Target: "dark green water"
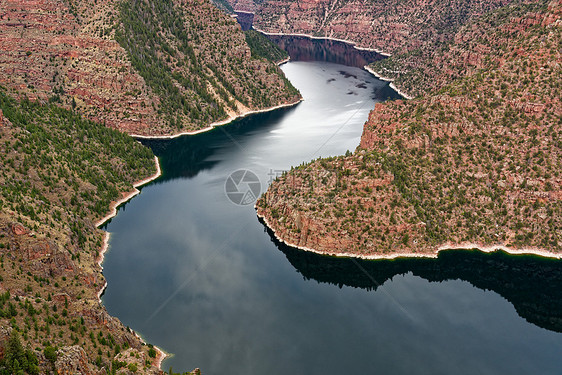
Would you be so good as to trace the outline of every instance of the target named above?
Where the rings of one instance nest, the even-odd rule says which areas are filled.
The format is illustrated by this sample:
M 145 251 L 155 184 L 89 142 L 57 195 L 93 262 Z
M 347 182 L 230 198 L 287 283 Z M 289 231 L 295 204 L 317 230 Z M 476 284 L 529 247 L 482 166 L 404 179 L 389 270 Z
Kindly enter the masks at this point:
M 283 69 L 306 100 L 294 108 L 254 116 L 198 136 L 149 143 L 161 158 L 164 176 L 142 189 L 142 193 L 124 206 L 106 228 L 113 234 L 103 268 L 109 284 L 103 299 L 108 310 L 150 342 L 175 355 L 163 363 L 163 368 L 187 371 L 199 366 L 205 374 L 313 374 L 562 374 L 562 262 L 530 257 L 514 257 L 499 253 L 487 255 L 471 251 L 445 253 L 435 260 L 361 261 L 324 257 L 291 249 L 277 244 L 258 220 L 252 205 L 234 205 L 224 192 L 225 181 L 232 172 L 241 169 L 251 170 L 260 178 L 262 192 L 273 174 L 317 157 L 341 154 L 356 147 L 367 115 L 375 101 L 385 99 L 392 91 L 360 69 L 318 62 L 285 64 Z

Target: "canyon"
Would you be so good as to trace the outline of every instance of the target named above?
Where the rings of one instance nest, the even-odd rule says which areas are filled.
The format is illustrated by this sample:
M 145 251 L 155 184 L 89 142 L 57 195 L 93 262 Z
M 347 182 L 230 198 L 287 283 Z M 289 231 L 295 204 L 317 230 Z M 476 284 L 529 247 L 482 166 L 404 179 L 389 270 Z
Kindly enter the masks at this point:
M 302 98 L 276 65 L 282 52 L 264 56 L 264 39 L 243 32 L 232 18 L 204 0 L 156 1 L 8 0 L 0 3 L 0 146 L 3 169 L 0 174 L 0 363 L 2 371 L 25 364 L 27 373 L 89 374 L 126 373 L 163 374 L 159 367 L 164 354 L 108 313 L 99 301 L 105 285 L 101 264 L 109 237 L 96 226 L 111 207 L 131 194 L 138 182 L 158 176 L 153 153 L 125 134 L 163 137 L 198 132 L 250 112 L 296 103 Z M 256 204 L 258 214 L 282 241 L 296 247 L 325 254 L 359 257 L 435 256 L 439 250 L 455 247 L 505 248 L 560 258 L 562 247 L 562 142 L 560 97 L 562 8 L 559 1 L 467 1 L 364 2 L 328 0 L 291 2 L 282 0 L 257 3 L 249 1 L 231 2 L 235 9 L 255 12 L 255 27 L 270 33 L 301 34 L 346 40 L 391 56 L 368 67 L 413 99 L 377 103 L 365 125 L 358 149 L 343 156 L 318 159 L 292 169 L 276 180 Z

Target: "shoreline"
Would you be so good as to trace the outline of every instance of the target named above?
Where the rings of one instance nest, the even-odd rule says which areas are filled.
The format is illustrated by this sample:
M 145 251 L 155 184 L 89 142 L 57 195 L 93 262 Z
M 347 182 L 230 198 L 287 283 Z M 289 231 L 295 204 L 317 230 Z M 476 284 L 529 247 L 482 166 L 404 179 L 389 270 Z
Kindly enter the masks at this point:
M 391 55 L 380 50 L 375 49 L 371 48 L 362 47 L 358 47 L 355 42 L 348 40 L 329 37 L 317 37 L 310 35 L 297 33 L 293 34 L 281 33 L 270 33 L 252 26 L 253 29 L 265 35 L 278 36 L 290 36 L 303 37 L 316 40 L 328 40 L 340 42 L 345 43 L 350 45 L 354 48 L 361 51 L 366 51 L 375 52 L 381 55 L 386 57 L 390 57 Z M 391 82 L 389 86 L 406 100 L 414 99 L 414 97 L 407 94 L 401 90 L 393 83 L 394 79 L 387 78 L 382 76 L 375 71 L 371 69 L 366 64 L 363 68 L 377 78 L 383 81 Z M 289 58 L 277 64 L 280 65 L 289 61 Z
M 164 359 L 170 356 L 170 354 L 166 352 L 162 349 L 154 345 L 151 346 L 156 350 L 157 354 L 156 359 L 155 357 L 156 363 L 156 367 L 162 371 L 161 365 Z M 139 333 L 134 330 L 131 329 L 132 333 L 144 344 L 142 345 L 148 345 L 148 344 L 142 337 Z
M 276 62 L 276 65 L 280 66 L 284 64 L 289 62 L 291 60 L 290 56 L 286 58 L 285 59 L 278 62 Z
M 562 259 L 562 253 L 553 253 L 543 249 L 535 248 L 530 248 L 516 249 L 508 247 L 504 245 L 485 245 L 467 242 L 456 244 L 447 243 L 437 248 L 434 253 L 428 253 L 400 252 L 386 255 L 382 254 L 363 255 L 351 253 L 344 253 L 326 252 L 306 247 L 293 244 L 279 237 L 265 216 L 256 211 L 258 207 L 254 206 L 258 217 L 278 241 L 290 247 L 320 255 L 367 260 L 390 260 L 400 258 L 437 258 L 440 251 L 455 250 L 470 250 L 474 249 L 486 253 L 490 253 L 501 250 L 511 255 L 534 255 L 558 260 Z
M 362 47 L 357 46 L 356 42 L 349 40 L 330 37 L 319 37 L 307 34 L 299 33 L 283 33 L 267 32 L 261 29 L 256 28 L 253 24 L 252 28 L 257 31 L 265 35 L 278 36 L 285 36 L 306 37 L 311 39 L 320 40 L 329 40 L 333 41 L 342 42 L 350 45 L 357 50 L 375 52 L 381 55 L 390 58 L 391 54 L 385 52 L 374 48 Z
M 174 134 L 170 135 L 157 135 L 151 136 L 135 134 L 128 134 L 132 137 L 136 139 L 147 139 L 151 140 L 162 139 L 174 139 L 183 136 L 195 135 L 209 131 L 219 126 L 223 126 L 231 123 L 236 120 L 255 114 L 268 112 L 273 111 L 279 109 L 291 107 L 297 105 L 305 99 L 301 98 L 296 101 L 291 103 L 287 103 L 258 110 L 253 110 L 247 111 L 235 116 L 231 116 L 224 120 L 214 122 L 210 124 L 205 128 L 193 131 L 187 131 Z M 289 60 L 287 59 L 281 62 L 276 65 L 282 65 L 280 64 L 285 63 Z
M 103 275 L 103 262 L 105 255 L 105 254 L 108 250 L 109 245 L 110 233 L 106 231 L 104 231 L 104 238 L 102 248 L 99 253 L 96 262 L 100 268 L 100 269 Z M 104 284 L 101 289 L 97 292 L 98 301 L 101 305 L 102 302 L 101 297 L 106 289 L 108 285 L 107 280 L 106 281 L 104 277 Z
M 161 170 L 159 161 L 157 157 L 154 158 L 157 170 L 156 173 L 140 181 L 135 182 L 133 185 L 133 190 L 120 199 L 111 203 L 110 206 L 110 213 L 95 223 L 95 227 L 99 228 L 102 225 L 110 219 L 116 216 L 118 207 L 140 193 L 138 188 L 156 179 L 161 176 Z
M 161 170 L 158 157 L 154 157 L 156 168 L 156 172 L 150 176 L 133 184 L 133 191 L 132 191 L 119 200 L 111 203 L 110 208 L 110 213 L 96 223 L 96 227 L 98 228 L 110 219 L 116 216 L 118 207 L 140 193 L 138 188 L 156 179 L 161 176 Z M 96 261 L 103 275 L 103 263 L 105 255 L 109 248 L 110 232 L 104 231 L 104 240 Z M 166 352 L 158 347 L 153 345 L 154 348 L 157 352 L 156 363 L 156 367 L 162 371 L 161 365 L 163 360 L 169 356 Z M 104 284 L 97 294 L 98 302 L 103 305 L 101 298 L 108 285 L 107 280 L 104 280 Z M 132 332 L 136 335 L 143 344 L 147 345 L 147 342 L 135 331 Z
M 157 354 L 156 367 L 162 371 L 163 371 L 161 366 L 163 361 L 170 355 L 163 350 L 158 347 L 153 345 L 153 347 L 157 352 Z
M 377 78 L 383 81 L 390 82 L 391 82 L 389 86 L 399 94 L 403 97 L 408 100 L 414 99 L 415 98 L 405 93 L 398 88 L 396 86 L 393 82 L 395 80 L 381 76 L 380 74 L 373 70 L 367 65 L 366 66 L 365 64 L 364 69 L 373 75 Z
M 157 171 L 152 175 L 133 184 L 133 190 L 120 199 L 111 203 L 110 206 L 110 213 L 95 223 L 95 227 L 98 228 L 112 218 L 116 216 L 118 207 L 140 193 L 141 192 L 137 188 L 154 180 L 161 176 L 161 170 L 158 158 L 154 158 Z M 108 250 L 110 237 L 110 233 L 104 230 L 104 238 L 102 246 L 98 254 L 96 262 L 103 275 L 103 263 L 105 254 Z M 97 294 L 99 304 L 102 304 L 101 297 L 108 284 L 106 280 L 105 280 L 104 284 Z
M 255 15 L 255 13 L 250 11 L 237 10 L 233 9 L 234 13 L 233 17 L 237 15 L 237 13 L 251 14 Z
M 119 206 L 125 203 L 140 193 L 138 188 L 160 177 L 162 173 L 159 160 L 157 156 L 154 157 L 156 168 L 156 172 L 152 175 L 142 180 L 138 181 L 133 184 L 133 190 L 126 194 L 119 200 L 110 203 L 110 213 L 95 223 L 95 227 L 98 228 L 117 215 Z M 230 123 L 239 118 L 245 117 L 252 114 L 267 112 L 296 105 L 305 99 L 301 98 L 293 103 L 288 103 L 260 110 L 249 111 L 233 117 L 232 116 L 225 120 L 213 123 L 209 127 L 193 132 L 188 132 L 177 134 L 170 136 L 145 136 L 128 134 L 134 138 L 151 139 L 171 139 L 186 135 L 192 135 L 208 131 L 213 129 L 217 126 L 225 125 Z M 103 261 L 109 247 L 110 233 L 104 230 L 104 238 L 103 243 L 96 261 L 103 275 Z M 170 355 L 160 348 L 152 345 L 157 352 L 156 367 L 162 371 L 161 364 Z M 103 306 L 101 298 L 108 285 L 107 280 L 104 280 L 104 284 L 97 293 L 98 303 Z M 135 331 L 133 332 L 145 346 L 148 343 Z M 290 57 L 276 64 L 280 65 L 289 61 Z

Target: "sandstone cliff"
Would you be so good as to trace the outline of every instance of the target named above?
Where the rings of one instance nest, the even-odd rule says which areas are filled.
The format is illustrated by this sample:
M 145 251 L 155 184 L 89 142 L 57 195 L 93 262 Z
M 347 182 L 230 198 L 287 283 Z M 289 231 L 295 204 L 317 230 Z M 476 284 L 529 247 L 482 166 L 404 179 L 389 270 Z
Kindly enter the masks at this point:
M 158 101 L 139 74 L 134 71 L 124 49 L 111 39 L 112 29 L 118 15 L 112 1 L 99 1 L 89 6 L 90 2 L 74 2 L 72 7 L 65 0 L 47 0 L 27 1 L 3 1 L 0 6 L 0 85 L 14 90 L 15 96 L 59 103 L 68 108 L 74 107 L 90 118 L 102 122 L 111 127 L 132 131 L 140 131 L 164 125 L 157 113 Z
M 282 33 L 296 33 L 335 38 L 351 41 L 364 48 L 371 48 L 391 54 L 403 53 L 417 49 L 428 43 L 446 40 L 450 31 L 465 23 L 473 17 L 483 14 L 500 6 L 507 4 L 510 0 L 495 0 L 491 1 L 475 0 L 423 0 L 407 1 L 393 0 L 389 1 L 377 0 L 369 2 L 353 0 L 304 0 L 300 1 L 280 0 L 270 0 L 265 2 L 258 8 L 254 23 L 256 27 L 267 32 Z

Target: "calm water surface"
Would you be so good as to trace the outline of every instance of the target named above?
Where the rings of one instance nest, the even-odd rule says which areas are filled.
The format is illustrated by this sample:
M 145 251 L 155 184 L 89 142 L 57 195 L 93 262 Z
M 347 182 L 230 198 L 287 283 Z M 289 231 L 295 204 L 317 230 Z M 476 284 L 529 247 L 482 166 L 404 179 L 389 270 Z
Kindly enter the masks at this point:
M 488 255 L 473 252 L 451 253 L 437 260 L 360 262 L 308 254 L 276 244 L 256 217 L 253 207 L 233 205 L 224 193 L 225 180 L 234 170 L 247 169 L 257 173 L 264 191 L 270 178 L 283 170 L 321 156 L 337 155 L 356 148 L 367 116 L 374 103 L 393 94 L 386 85 L 359 69 L 320 62 L 295 62 L 282 66 L 287 76 L 302 93 L 306 100 L 294 108 L 254 116 L 197 136 L 149 143 L 161 158 L 164 176 L 142 189 L 142 193 L 124 206 L 106 228 L 113 234 L 103 268 L 109 284 L 102 301 L 110 312 L 152 343 L 175 355 L 163 363 L 163 368 L 185 371 L 200 367 L 204 374 L 311 374 L 562 374 L 562 320 L 561 263 L 529 257 L 509 257 L 502 254 Z

